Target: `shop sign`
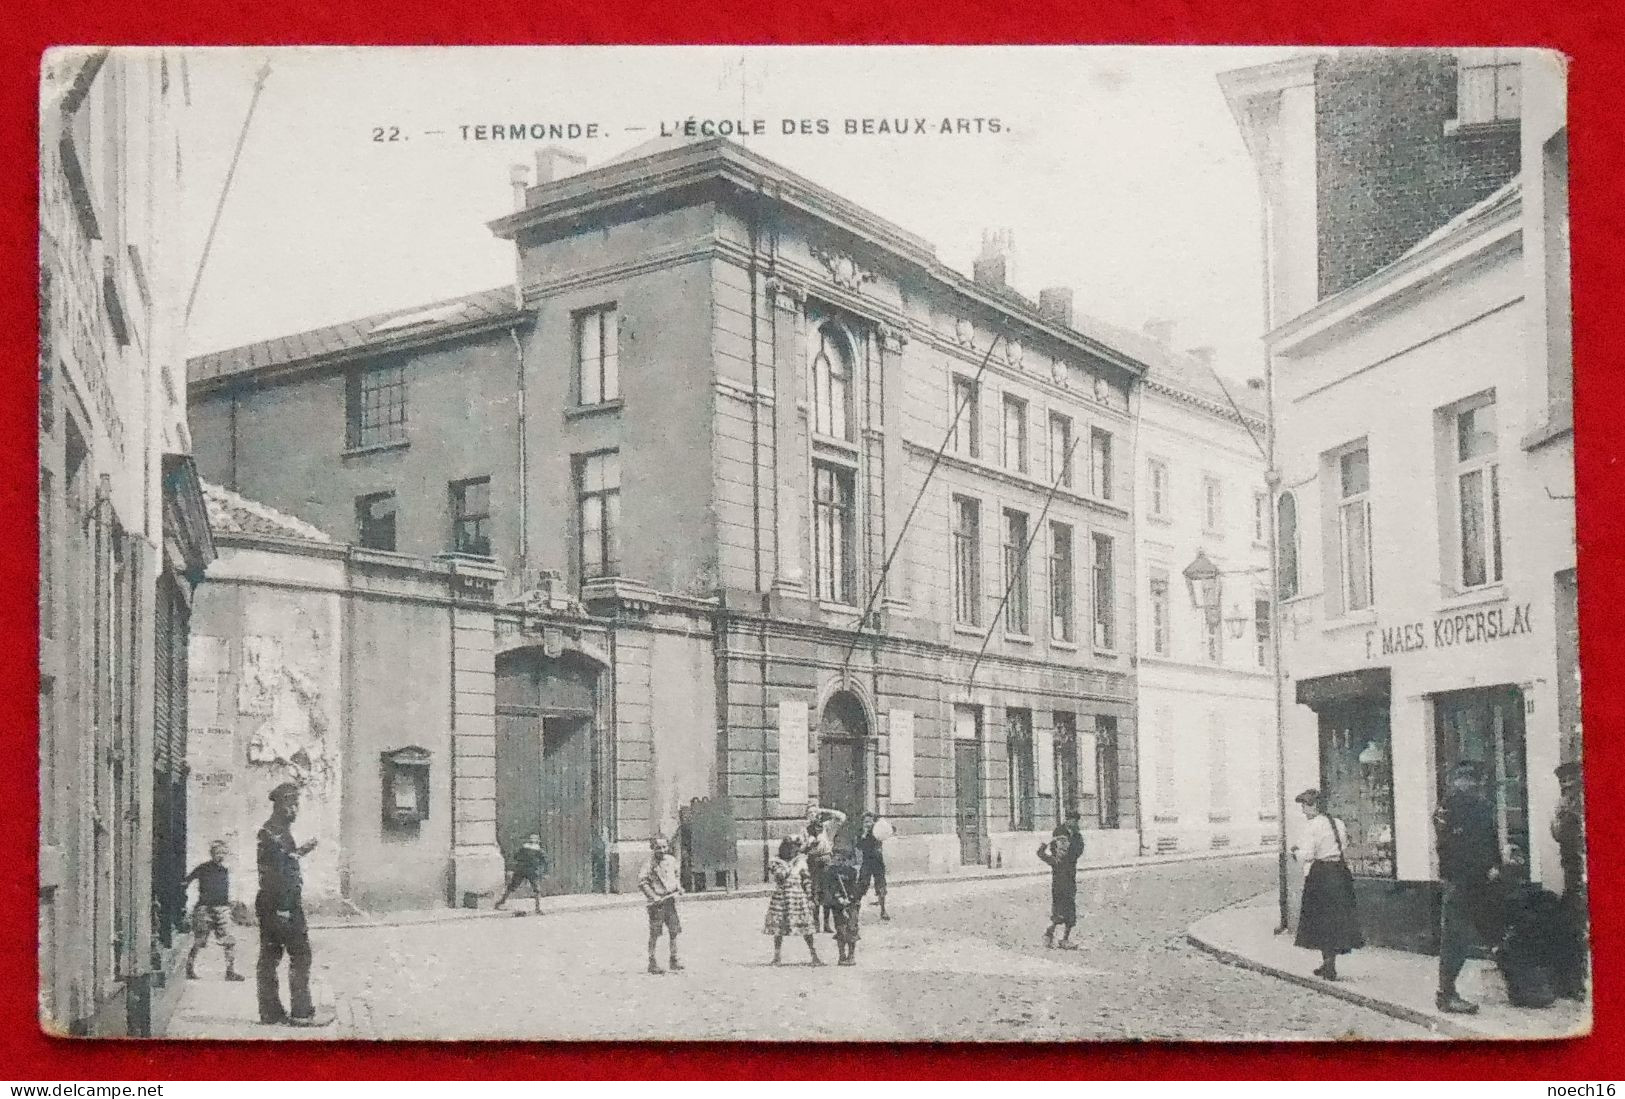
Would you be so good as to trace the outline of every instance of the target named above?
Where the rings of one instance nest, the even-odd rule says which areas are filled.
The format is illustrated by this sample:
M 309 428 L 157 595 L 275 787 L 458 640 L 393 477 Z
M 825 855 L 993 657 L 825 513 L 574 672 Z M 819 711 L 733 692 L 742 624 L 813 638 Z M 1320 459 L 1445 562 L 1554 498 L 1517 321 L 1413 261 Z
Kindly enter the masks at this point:
M 1367 631 L 1365 637 L 1367 659 L 1410 653 L 1426 649 L 1441 649 L 1492 642 L 1532 632 L 1532 604 L 1521 604 L 1459 613 Z

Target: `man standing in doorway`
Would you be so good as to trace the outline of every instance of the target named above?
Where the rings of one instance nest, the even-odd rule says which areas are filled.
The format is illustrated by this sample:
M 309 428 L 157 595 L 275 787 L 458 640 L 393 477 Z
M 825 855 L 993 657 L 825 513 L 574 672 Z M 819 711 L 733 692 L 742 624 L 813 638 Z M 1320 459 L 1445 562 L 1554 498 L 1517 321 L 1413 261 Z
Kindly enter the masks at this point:
M 1457 994 L 1456 981 L 1465 962 L 1474 930 L 1485 946 L 1496 947 L 1500 936 L 1500 850 L 1494 809 L 1482 790 L 1479 764 L 1463 760 L 1454 765 L 1449 774 L 1447 791 L 1434 817 L 1442 891 L 1437 1006 L 1442 1011 L 1460 1014 L 1476 1013 L 1479 1006 L 1463 999 Z
M 271 791 L 272 813 L 257 834 L 259 888 L 255 905 L 261 944 L 257 966 L 257 992 L 261 1023 L 321 1026 L 333 1022 L 333 1012 L 316 1013 L 308 985 L 312 956 L 302 899 L 301 859 L 318 845 L 314 839 L 299 846 L 290 832 L 298 813 L 300 789 L 296 783 L 284 782 Z M 282 1007 L 278 969 L 284 952 L 289 958 L 290 1013 Z

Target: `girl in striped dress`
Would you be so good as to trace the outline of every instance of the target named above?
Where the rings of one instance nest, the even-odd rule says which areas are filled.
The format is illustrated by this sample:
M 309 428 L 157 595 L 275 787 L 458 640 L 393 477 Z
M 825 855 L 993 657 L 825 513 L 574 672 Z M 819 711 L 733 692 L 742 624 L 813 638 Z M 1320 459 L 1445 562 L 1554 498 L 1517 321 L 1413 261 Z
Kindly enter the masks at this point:
M 813 966 L 823 965 L 815 948 L 812 897 L 812 880 L 798 838 L 786 835 L 779 845 L 777 858 L 769 863 L 769 874 L 774 886 L 764 922 L 764 933 L 773 937 L 773 965 L 781 964 L 782 941 L 787 936 L 800 935 L 807 944 Z

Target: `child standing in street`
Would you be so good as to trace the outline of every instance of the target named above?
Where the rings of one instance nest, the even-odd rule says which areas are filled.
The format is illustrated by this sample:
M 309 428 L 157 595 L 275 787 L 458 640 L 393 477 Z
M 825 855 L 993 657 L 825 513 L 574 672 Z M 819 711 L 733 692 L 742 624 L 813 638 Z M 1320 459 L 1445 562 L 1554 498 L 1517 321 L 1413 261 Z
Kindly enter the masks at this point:
M 1052 868 L 1052 905 L 1049 925 L 1044 935 L 1045 946 L 1063 949 L 1076 949 L 1070 938 L 1076 919 L 1076 865 L 1082 854 L 1082 845 L 1074 841 L 1072 832 L 1064 825 L 1054 830 L 1051 842 L 1038 847 L 1038 857 Z M 1054 934 L 1057 925 L 1065 928 L 1059 945 L 1055 942 Z
M 226 957 L 226 981 L 240 982 L 246 979 L 235 970 L 235 940 L 230 930 L 231 913 L 229 875 L 225 862 L 228 846 L 222 839 L 210 843 L 210 859 L 194 868 L 181 883 L 183 893 L 194 879 L 198 884 L 198 901 L 192 913 L 193 943 L 188 956 L 186 974 L 189 979 L 198 979 L 195 962 L 213 934 L 218 940 Z
M 834 916 L 834 933 L 839 953 L 838 965 L 854 966 L 859 929 L 862 892 L 860 888 L 858 858 L 855 852 L 843 851 L 836 855 L 827 870 L 825 894 Z
M 502 909 L 509 897 L 519 886 L 521 882 L 528 882 L 532 891 L 535 913 L 540 914 L 541 879 L 546 875 L 547 859 L 541 847 L 539 834 L 531 833 L 516 853 L 511 877 L 501 897 L 495 905 L 495 909 Z
M 769 863 L 769 875 L 774 887 L 764 922 L 764 933 L 773 937 L 773 965 L 781 964 L 782 941 L 786 936 L 799 935 L 806 941 L 813 966 L 822 965 L 814 941 L 814 917 L 811 879 L 798 836 L 786 836 L 780 842 L 777 858 Z
M 678 958 L 677 939 L 682 929 L 676 899 L 683 894 L 679 861 L 671 851 L 668 838 L 658 834 L 650 840 L 651 856 L 639 877 L 640 888 L 646 900 L 648 923 L 648 972 L 655 975 L 663 973 L 656 960 L 656 948 L 663 929 L 668 935 L 670 971 L 679 971 L 684 968 Z

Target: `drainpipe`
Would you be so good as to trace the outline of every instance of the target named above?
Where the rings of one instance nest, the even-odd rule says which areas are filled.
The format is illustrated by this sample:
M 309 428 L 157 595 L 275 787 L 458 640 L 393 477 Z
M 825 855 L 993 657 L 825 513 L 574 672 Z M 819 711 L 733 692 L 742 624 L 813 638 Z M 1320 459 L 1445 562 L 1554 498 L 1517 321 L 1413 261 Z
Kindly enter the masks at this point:
M 517 400 L 517 465 L 519 534 L 518 538 L 519 582 L 523 586 L 528 569 L 528 459 L 527 436 L 527 385 L 523 343 L 518 318 L 509 330 L 515 353 Z M 528 167 L 522 164 L 510 165 L 510 179 L 516 211 L 525 209 Z M 522 250 L 516 233 L 514 247 L 513 305 L 516 311 L 523 311 L 524 305 Z

